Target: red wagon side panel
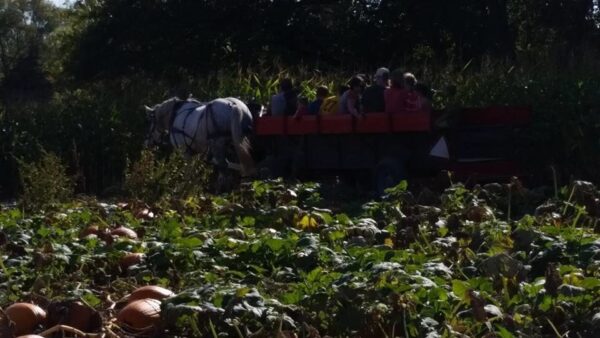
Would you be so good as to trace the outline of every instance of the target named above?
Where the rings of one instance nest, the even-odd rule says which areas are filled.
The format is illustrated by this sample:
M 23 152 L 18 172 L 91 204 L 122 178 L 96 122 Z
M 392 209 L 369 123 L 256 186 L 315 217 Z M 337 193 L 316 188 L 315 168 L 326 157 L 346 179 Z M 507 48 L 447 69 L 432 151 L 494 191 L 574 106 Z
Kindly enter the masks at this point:
M 418 112 L 414 113 L 402 113 L 394 114 L 392 120 L 392 128 L 393 132 L 401 132 L 424 131 L 429 131 L 431 127 L 431 114 L 428 112 Z
M 302 116 L 301 118 L 295 119 L 291 117 L 287 118 L 287 133 L 290 135 L 297 135 L 316 134 L 318 131 L 318 120 L 316 116 Z
M 325 116 L 321 118 L 320 125 L 320 133 L 327 134 L 344 134 L 353 132 L 353 121 L 352 116 L 348 115 L 334 115 L 332 116 Z
M 358 133 L 388 133 L 392 131 L 392 116 L 387 113 L 367 113 L 364 118 L 360 118 L 356 119 L 355 131 Z
M 286 130 L 286 117 L 280 117 L 264 116 L 259 118 L 255 122 L 255 133 L 258 135 L 281 135 L 285 134 Z

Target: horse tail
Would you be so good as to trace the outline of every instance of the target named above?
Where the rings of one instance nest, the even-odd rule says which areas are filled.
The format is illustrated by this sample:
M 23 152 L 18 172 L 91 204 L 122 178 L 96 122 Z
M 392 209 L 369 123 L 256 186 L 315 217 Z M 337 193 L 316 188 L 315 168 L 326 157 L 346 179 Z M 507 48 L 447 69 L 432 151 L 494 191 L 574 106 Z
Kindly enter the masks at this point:
M 239 104 L 232 105 L 231 128 L 232 141 L 241 165 L 241 175 L 244 177 L 256 175 L 255 163 L 250 153 L 251 147 L 250 141 L 244 134 L 243 125 L 244 121 L 243 121 L 245 113 Z

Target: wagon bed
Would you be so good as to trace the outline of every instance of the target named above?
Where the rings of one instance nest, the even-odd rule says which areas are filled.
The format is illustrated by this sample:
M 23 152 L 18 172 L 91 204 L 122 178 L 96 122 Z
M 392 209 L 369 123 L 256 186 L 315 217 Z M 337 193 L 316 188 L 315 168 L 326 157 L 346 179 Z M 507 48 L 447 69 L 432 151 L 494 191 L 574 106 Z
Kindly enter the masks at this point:
M 268 160 L 268 166 L 277 176 L 317 170 L 335 170 L 339 171 L 370 170 L 376 173 L 382 164 L 395 167 L 392 171 L 400 177 L 431 175 L 442 169 L 452 171 L 456 177 L 465 178 L 476 176 L 480 179 L 496 179 L 522 175 L 522 171 L 514 155 L 520 146 L 516 134 L 531 122 L 531 110 L 527 107 L 510 107 L 494 106 L 483 108 L 467 108 L 451 113 L 439 111 L 427 111 L 396 113 L 368 113 L 358 118 L 349 115 L 286 117 L 263 116 L 255 120 L 254 133 Z M 449 156 L 442 158 L 431 156 L 432 149 L 442 141 Z M 437 122 L 442 116 L 451 121 L 447 126 L 440 126 Z

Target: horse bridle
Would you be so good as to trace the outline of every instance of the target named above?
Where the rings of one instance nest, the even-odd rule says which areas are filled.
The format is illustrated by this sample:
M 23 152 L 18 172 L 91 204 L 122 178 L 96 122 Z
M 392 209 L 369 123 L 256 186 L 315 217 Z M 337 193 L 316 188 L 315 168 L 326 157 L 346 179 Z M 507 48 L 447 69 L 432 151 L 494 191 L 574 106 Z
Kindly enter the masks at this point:
M 147 141 L 147 146 L 150 141 L 152 146 L 163 146 L 171 144 L 168 139 L 169 133 L 168 128 L 164 128 L 160 133 L 158 140 L 154 137 L 157 127 L 156 115 L 154 110 L 148 114 L 148 118 L 150 121 L 150 127 L 148 131 L 146 139 Z M 174 112 L 169 113 L 172 115 Z
M 161 129 L 159 138 L 158 142 L 154 137 L 152 137 L 156 130 L 157 126 L 155 108 L 149 113 L 148 117 L 151 122 L 151 125 L 146 140 L 151 139 L 153 146 L 162 146 L 170 144 L 169 137 L 171 127 L 176 117 L 178 111 L 185 103 L 189 101 L 177 99 L 177 102 L 174 104 L 169 113 L 169 121 L 167 126 L 162 130 Z

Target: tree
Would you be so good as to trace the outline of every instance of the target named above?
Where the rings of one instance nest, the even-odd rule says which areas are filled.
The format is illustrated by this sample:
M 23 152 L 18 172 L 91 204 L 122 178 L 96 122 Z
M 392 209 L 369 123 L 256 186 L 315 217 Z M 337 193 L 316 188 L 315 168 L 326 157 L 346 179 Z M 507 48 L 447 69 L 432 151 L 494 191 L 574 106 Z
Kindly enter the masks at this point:
M 5 104 L 17 101 L 47 97 L 49 85 L 41 65 L 40 54 L 44 47 L 44 43 L 47 36 L 58 25 L 57 14 L 57 9 L 49 3 L 41 0 L 1 0 L 0 5 L 0 77 L 2 93 Z

